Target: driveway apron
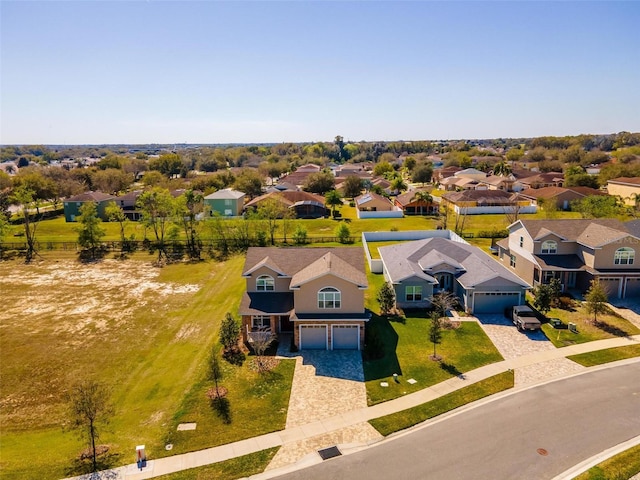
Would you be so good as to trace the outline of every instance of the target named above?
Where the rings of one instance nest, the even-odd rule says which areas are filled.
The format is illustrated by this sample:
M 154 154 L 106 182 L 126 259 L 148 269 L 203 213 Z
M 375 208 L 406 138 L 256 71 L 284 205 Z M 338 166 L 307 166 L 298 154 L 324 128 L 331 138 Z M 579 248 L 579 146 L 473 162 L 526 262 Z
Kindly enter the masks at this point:
M 514 359 L 524 355 L 556 349 L 552 343 L 548 340 L 542 331 L 528 332 L 520 332 L 510 320 L 501 315 L 487 315 L 477 315 L 479 322 L 485 332 L 505 359 Z M 529 366 L 515 369 L 515 387 L 534 383 L 560 376 L 579 372 L 586 368 L 566 358 L 559 358 Z
M 284 357 L 295 357 L 296 363 L 290 398 L 286 424 L 287 429 L 304 425 L 343 413 L 367 407 L 361 352 L 350 350 L 337 350 L 331 351 L 313 350 L 291 353 L 279 348 L 278 355 Z M 366 443 L 374 439 L 380 438 L 380 434 L 366 422 L 330 433 L 283 445 L 267 469 L 278 468 L 295 462 L 307 455 L 325 447 L 341 444 Z M 281 344 L 288 345 L 288 341 Z

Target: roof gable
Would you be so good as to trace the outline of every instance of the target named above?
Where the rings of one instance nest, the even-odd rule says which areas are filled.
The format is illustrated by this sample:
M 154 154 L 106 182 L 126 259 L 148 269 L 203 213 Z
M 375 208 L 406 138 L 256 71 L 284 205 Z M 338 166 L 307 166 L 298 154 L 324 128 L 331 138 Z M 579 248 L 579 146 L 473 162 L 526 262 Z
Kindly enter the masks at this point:
M 361 288 L 366 288 L 367 284 L 366 275 L 353 267 L 339 257 L 334 254 L 329 252 L 292 276 L 290 288 L 297 288 L 306 283 L 327 275 L 332 275 L 354 284 Z

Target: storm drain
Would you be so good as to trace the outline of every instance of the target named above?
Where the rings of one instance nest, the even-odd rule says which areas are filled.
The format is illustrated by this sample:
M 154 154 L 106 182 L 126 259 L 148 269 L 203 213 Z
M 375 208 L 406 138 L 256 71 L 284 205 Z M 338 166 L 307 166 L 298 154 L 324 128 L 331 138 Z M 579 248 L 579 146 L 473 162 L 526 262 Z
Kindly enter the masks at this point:
M 318 451 L 318 452 L 322 459 L 325 460 L 336 457 L 342 455 L 340 451 L 337 447 L 338 446 L 334 446 L 319 450 Z

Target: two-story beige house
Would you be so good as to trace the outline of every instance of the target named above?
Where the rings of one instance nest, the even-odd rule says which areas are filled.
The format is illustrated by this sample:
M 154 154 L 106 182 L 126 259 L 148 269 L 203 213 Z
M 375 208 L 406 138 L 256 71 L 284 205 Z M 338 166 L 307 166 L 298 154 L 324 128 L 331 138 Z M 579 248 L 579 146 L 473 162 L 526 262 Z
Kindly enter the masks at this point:
M 240 310 L 243 340 L 248 344 L 252 343 L 254 336 L 264 335 L 265 330 L 274 334 L 292 333 L 295 346 L 300 349 L 361 349 L 364 345 L 364 328 L 371 315 L 364 307 L 364 292 L 368 285 L 365 272 L 363 250 L 356 247 L 322 248 L 295 248 L 253 247 L 248 249 L 242 276 L 246 279 L 246 291 L 241 301 Z
M 635 258 L 636 252 L 640 253 L 640 239 L 632 234 L 622 222 L 612 219 L 565 219 L 561 220 L 520 220 L 509 226 L 509 237 L 497 243 L 499 258 L 522 279 L 535 285 L 548 282 L 553 278 L 559 279 L 564 289 L 576 289 L 583 292 L 588 289 L 591 280 L 598 279 L 607 289 L 611 298 L 627 298 L 640 296 L 640 269 Z

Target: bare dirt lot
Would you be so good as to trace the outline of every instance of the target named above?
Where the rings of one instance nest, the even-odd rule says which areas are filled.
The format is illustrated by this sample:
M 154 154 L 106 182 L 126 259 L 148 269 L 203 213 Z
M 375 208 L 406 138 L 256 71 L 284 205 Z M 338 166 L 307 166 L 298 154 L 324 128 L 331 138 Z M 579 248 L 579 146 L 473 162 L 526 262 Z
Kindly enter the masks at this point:
M 178 276 L 178 281 L 166 281 L 167 271 L 156 268 L 145 262 L 110 260 L 89 264 L 65 260 L 56 262 L 49 261 L 26 265 L 12 262 L 0 263 L 0 289 L 2 301 L 0 312 L 0 345 L 2 354 L 0 405 L 2 422 L 5 427 L 20 427 L 23 423 L 36 421 L 40 425 L 49 423 L 57 402 L 45 401 L 59 396 L 73 378 L 83 372 L 110 368 L 110 361 L 118 361 L 124 335 L 152 335 L 156 319 L 169 309 L 198 291 L 200 285 L 188 282 L 188 276 Z M 198 326 L 181 325 L 176 335 L 180 340 L 198 332 Z

